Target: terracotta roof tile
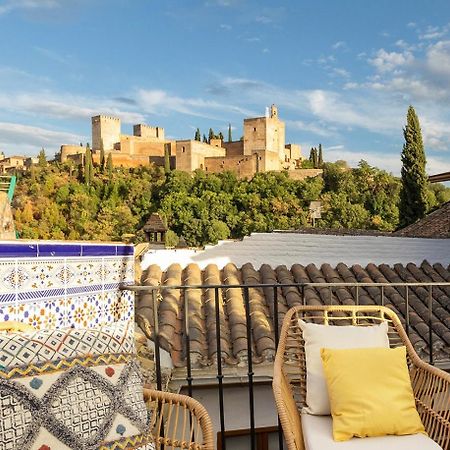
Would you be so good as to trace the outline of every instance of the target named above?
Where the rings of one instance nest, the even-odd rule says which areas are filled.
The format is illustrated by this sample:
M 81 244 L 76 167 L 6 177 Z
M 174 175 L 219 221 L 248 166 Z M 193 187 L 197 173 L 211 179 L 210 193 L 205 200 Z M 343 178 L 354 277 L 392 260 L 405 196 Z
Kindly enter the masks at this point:
M 243 290 L 227 288 L 227 284 L 255 284 L 320 282 L 329 283 L 359 282 L 367 283 L 450 281 L 450 270 L 439 264 L 431 265 L 425 261 L 420 265 L 412 264 L 379 265 L 369 264 L 365 267 L 358 265 L 348 266 L 342 263 L 334 267 L 325 263 L 319 268 L 312 264 L 305 266 L 296 263 L 289 269 L 282 265 L 274 269 L 265 263 L 258 271 L 249 263 L 239 269 L 233 264 L 228 264 L 220 271 L 216 265 L 208 265 L 202 272 L 196 264 L 189 264 L 184 270 L 177 264 L 172 264 L 164 273 L 154 264 L 143 273 L 143 285 L 160 285 L 201 284 L 205 289 L 190 289 L 183 291 L 172 289 L 163 290 L 159 302 L 159 316 L 161 344 L 171 354 L 175 367 L 186 366 L 186 342 L 184 328 L 185 300 L 189 308 L 189 332 L 192 368 L 206 368 L 216 362 L 215 289 L 207 289 L 208 285 L 224 284 L 223 288 L 218 289 L 222 355 L 226 367 L 245 365 L 247 354 L 247 329 Z M 421 357 L 427 358 L 429 333 L 427 324 L 429 319 L 428 300 L 429 293 L 427 287 L 411 287 L 408 291 L 409 312 L 407 312 L 405 287 L 386 286 L 382 291 L 376 286 L 358 287 L 358 293 L 355 287 L 314 288 L 307 285 L 304 289 L 304 303 L 314 305 L 329 304 L 331 299 L 333 304 L 384 304 L 396 312 L 405 327 L 408 316 L 410 340 Z M 303 303 L 301 288 L 293 287 L 248 288 L 252 326 L 253 359 L 255 364 L 270 363 L 275 355 L 274 323 L 274 292 L 277 296 L 280 326 L 287 308 Z M 436 360 L 450 360 L 450 287 L 433 288 L 433 312 L 431 319 L 433 338 L 433 353 Z M 138 299 L 137 312 L 144 315 L 152 322 L 152 298 L 150 294 L 143 294 Z
M 394 233 L 397 235 L 411 237 L 443 238 L 450 238 L 450 202 L 447 202 L 441 207 L 414 223 Z

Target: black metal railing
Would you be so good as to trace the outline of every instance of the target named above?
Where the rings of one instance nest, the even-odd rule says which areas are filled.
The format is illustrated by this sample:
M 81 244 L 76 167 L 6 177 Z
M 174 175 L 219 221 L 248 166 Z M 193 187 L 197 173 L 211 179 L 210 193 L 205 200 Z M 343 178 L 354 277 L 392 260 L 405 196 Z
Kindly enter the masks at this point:
M 432 325 L 435 310 L 439 307 L 450 315 L 450 282 L 398 283 L 344 283 L 241 284 L 226 285 L 222 284 L 200 285 L 125 286 L 121 288 L 139 293 L 151 293 L 152 301 L 152 324 L 151 337 L 155 345 L 155 364 L 157 389 L 162 390 L 160 342 L 159 301 L 167 290 L 178 290 L 183 295 L 184 317 L 183 335 L 186 349 L 186 383 L 189 396 L 193 396 L 193 376 L 191 356 L 190 327 L 189 321 L 190 313 L 189 299 L 187 294 L 188 290 L 214 291 L 214 309 L 216 357 L 216 375 L 218 390 L 220 429 L 218 445 L 222 450 L 226 449 L 226 434 L 224 398 L 224 359 L 221 338 L 221 322 L 220 313 L 221 291 L 227 292 L 231 289 L 242 290 L 245 315 L 247 345 L 246 354 L 248 389 L 250 449 L 256 450 L 254 380 L 252 342 L 252 314 L 250 302 L 250 289 L 273 290 L 273 305 L 273 333 L 275 348 L 277 348 L 279 339 L 279 289 L 295 288 L 300 296 L 300 304 L 306 305 L 305 288 L 318 289 L 318 296 L 324 304 L 340 304 L 339 297 L 335 292 L 337 288 L 350 290 L 354 305 L 359 305 L 361 300 L 361 291 L 376 288 L 380 290 L 376 300 L 373 293 L 367 295 L 372 298 L 372 304 L 391 306 L 391 301 L 386 302 L 386 298 L 390 299 L 393 293 L 386 295 L 386 288 L 395 288 L 395 294 L 401 295 L 405 303 L 400 312 L 403 317 L 406 331 L 409 337 L 412 328 L 410 316 L 413 308 L 416 328 L 420 319 L 428 328 L 427 333 L 421 332 L 419 337 L 425 341 L 429 351 L 428 362 L 434 365 L 433 346 L 435 335 Z M 278 448 L 283 450 L 283 437 L 278 419 Z M 421 302 L 411 307 L 410 297 L 411 289 Z M 445 292 L 439 289 L 439 300 L 433 297 L 433 289 L 443 288 Z M 426 300 L 422 290 L 421 295 L 415 290 L 419 288 L 426 289 L 427 293 Z M 442 306 L 443 297 L 446 298 L 446 305 Z M 329 291 L 328 295 L 324 294 L 323 287 Z

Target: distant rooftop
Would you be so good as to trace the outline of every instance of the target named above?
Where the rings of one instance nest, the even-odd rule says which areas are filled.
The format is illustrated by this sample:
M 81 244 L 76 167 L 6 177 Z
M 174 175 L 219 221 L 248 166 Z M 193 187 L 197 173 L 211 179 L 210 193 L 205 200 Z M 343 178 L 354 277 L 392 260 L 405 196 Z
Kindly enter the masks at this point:
M 415 237 L 450 238 L 450 202 L 446 202 L 443 206 L 429 214 L 425 217 L 410 225 L 398 231 L 396 234 L 404 236 Z
M 196 263 L 202 270 L 209 264 L 216 264 L 220 269 L 229 263 L 234 263 L 238 268 L 247 263 L 251 263 L 256 269 L 267 263 L 272 267 L 283 265 L 290 267 L 294 264 L 315 264 L 319 266 L 326 262 L 334 266 L 340 263 L 351 265 L 355 264 L 366 265 L 370 263 L 391 265 L 399 263 L 404 264 L 411 263 L 420 264 L 426 259 L 430 264 L 439 263 L 448 265 L 450 258 L 450 239 L 436 239 L 414 238 L 380 235 L 349 235 L 315 234 L 300 232 L 275 232 L 271 233 L 255 233 L 239 241 L 221 241 L 217 246 L 208 246 L 203 250 L 152 250 L 145 254 L 142 261 L 142 269 L 146 268 L 152 264 L 158 264 L 164 271 L 172 264 L 177 263 L 184 267 L 191 263 Z

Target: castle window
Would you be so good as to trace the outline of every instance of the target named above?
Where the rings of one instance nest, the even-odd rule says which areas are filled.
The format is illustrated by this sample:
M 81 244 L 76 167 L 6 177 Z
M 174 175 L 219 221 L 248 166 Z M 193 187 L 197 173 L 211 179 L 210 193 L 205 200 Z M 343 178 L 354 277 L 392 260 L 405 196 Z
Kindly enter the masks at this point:
M 185 146 L 182 147 L 182 151 L 184 154 L 185 150 Z
M 253 129 L 254 132 L 257 132 L 255 131 L 257 130 L 255 126 Z

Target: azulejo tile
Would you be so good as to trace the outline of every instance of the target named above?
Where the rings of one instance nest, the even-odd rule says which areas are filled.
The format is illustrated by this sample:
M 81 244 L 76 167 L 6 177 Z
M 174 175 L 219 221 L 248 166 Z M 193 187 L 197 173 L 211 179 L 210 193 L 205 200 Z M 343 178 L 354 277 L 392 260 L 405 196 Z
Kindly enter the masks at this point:
M 16 320 L 32 326 L 37 329 L 52 329 L 64 327 L 64 323 L 62 322 L 58 313 L 57 308 L 62 299 L 47 299 L 41 301 L 17 304 L 16 312 Z
M 5 305 L 1 305 L 0 308 L 0 322 L 10 321 L 14 321 L 18 320 L 17 317 L 17 306 L 14 302 L 14 304 Z
M 114 321 L 123 321 L 134 320 L 134 298 L 130 297 L 131 292 L 127 291 L 119 292 L 110 292 L 111 303 L 110 301 L 109 306 L 109 317 Z
M 28 276 L 21 289 L 27 291 L 31 291 L 61 288 L 65 286 L 65 279 L 59 275 L 65 272 L 65 259 L 42 259 L 38 258 L 38 259 L 24 261 L 18 260 L 18 267 L 22 269 Z
M 101 258 L 80 258 L 76 259 L 68 259 L 66 263 L 66 270 L 70 271 L 73 275 L 70 279 L 70 283 L 66 286 L 74 287 L 95 285 L 99 285 L 103 284 L 96 273 L 101 270 L 102 262 Z
M 33 243 L 8 243 L 2 242 L 0 245 L 0 258 L 35 258 L 37 255 L 37 244 Z
M 18 265 L 18 263 L 14 260 L 10 260 L 6 261 L 0 261 L 0 293 L 16 292 L 18 289 L 22 289 L 23 287 L 28 281 L 30 277 L 23 267 Z

